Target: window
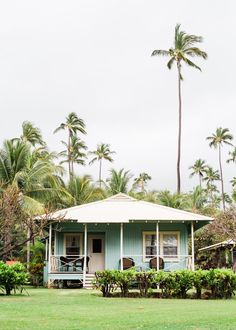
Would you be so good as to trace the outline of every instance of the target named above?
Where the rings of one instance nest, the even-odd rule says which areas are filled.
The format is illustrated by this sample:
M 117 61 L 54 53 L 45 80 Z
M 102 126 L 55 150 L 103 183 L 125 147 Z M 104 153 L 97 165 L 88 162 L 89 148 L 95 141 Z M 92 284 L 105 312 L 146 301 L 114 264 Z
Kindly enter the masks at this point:
M 179 232 L 160 232 L 159 235 L 159 255 L 165 259 L 163 260 L 171 260 L 178 259 L 179 255 Z M 156 256 L 156 233 L 154 232 L 144 232 L 143 235 L 143 257 L 144 261 L 148 261 L 151 257 L 152 258 Z
M 177 258 L 178 256 L 178 235 L 175 233 L 163 233 L 162 237 L 163 237 L 162 241 L 163 247 L 163 257 L 166 258 Z
M 82 253 L 82 248 L 81 250 L 82 244 L 81 234 L 65 234 L 65 255 L 81 255 Z
M 102 239 L 93 239 L 92 242 L 92 249 L 93 253 L 102 253 Z

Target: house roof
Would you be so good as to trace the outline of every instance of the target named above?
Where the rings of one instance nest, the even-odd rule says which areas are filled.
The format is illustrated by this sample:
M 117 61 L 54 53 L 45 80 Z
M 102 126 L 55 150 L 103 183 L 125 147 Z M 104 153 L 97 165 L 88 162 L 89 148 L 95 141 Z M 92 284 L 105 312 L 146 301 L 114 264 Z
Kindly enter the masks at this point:
M 103 200 L 60 210 L 53 213 L 51 218 L 57 219 L 62 216 L 64 221 L 69 220 L 75 220 L 81 223 L 126 223 L 136 221 L 146 221 L 150 222 L 155 221 L 175 221 L 179 222 L 186 221 L 191 221 L 208 222 L 213 220 L 212 218 L 201 215 L 180 210 L 136 199 L 122 193 L 118 194 Z
M 216 249 L 220 247 L 225 247 L 231 245 L 229 246 L 233 245 L 232 246 L 236 245 L 236 242 L 234 240 L 230 239 L 228 240 L 227 240 L 211 245 L 205 247 L 198 250 L 199 251 L 204 251 Z

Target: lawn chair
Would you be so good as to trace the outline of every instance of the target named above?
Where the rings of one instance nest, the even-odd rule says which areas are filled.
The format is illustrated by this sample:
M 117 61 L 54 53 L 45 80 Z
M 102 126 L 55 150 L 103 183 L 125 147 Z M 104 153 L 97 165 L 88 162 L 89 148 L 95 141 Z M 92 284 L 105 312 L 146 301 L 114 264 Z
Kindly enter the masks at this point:
M 157 257 L 153 257 L 155 258 L 150 259 L 149 264 L 149 268 L 153 269 L 157 269 Z M 163 258 L 159 257 L 159 269 L 164 269 L 164 262 Z
M 124 257 L 123 259 L 122 257 L 123 263 L 123 270 L 125 270 L 135 266 L 135 263 L 133 259 L 129 257 Z

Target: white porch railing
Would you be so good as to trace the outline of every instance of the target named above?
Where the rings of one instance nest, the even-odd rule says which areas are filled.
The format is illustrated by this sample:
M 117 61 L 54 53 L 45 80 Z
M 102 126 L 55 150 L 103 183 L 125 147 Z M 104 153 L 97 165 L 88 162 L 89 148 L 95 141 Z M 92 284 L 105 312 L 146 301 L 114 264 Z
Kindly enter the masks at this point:
M 170 256 L 166 256 L 160 255 L 159 257 L 163 259 L 164 263 L 164 270 L 167 271 L 183 269 L 192 269 L 192 256 L 190 255 L 180 255 L 172 256 L 170 259 Z M 123 258 L 132 258 L 134 262 L 134 266 L 136 270 L 144 271 L 147 270 L 151 269 L 149 260 L 156 257 L 156 255 L 150 256 L 150 259 L 144 259 L 144 255 L 138 255 L 127 254 L 123 255 Z
M 74 272 L 79 273 L 83 273 L 84 265 L 84 255 L 51 255 L 50 260 L 50 267 L 49 272 L 66 273 L 70 272 L 70 273 Z

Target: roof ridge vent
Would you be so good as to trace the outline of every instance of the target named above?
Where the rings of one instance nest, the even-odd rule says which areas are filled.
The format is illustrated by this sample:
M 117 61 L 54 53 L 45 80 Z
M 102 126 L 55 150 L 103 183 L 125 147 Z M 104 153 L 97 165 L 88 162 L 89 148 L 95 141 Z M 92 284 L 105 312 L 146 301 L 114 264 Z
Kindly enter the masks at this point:
M 118 194 L 112 196 L 106 199 L 105 201 L 110 202 L 110 201 L 113 202 L 129 202 L 136 201 L 136 199 L 126 194 L 122 193 L 118 193 Z

